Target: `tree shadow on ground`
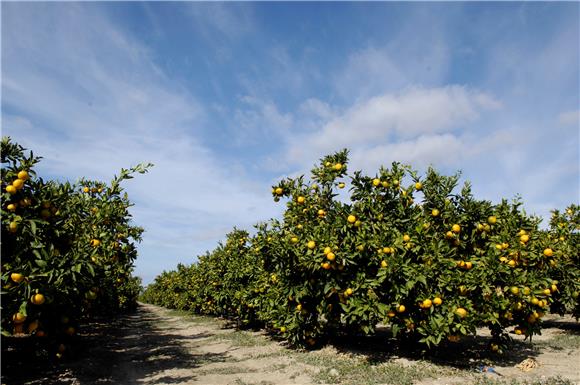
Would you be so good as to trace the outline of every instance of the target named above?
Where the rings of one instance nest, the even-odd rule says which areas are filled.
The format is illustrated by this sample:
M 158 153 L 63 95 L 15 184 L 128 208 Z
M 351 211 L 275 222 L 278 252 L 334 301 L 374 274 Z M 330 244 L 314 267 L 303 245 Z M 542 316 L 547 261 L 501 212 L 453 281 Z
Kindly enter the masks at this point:
M 379 364 L 395 358 L 404 358 L 412 360 L 421 359 L 439 365 L 460 369 L 471 369 L 483 364 L 494 366 L 512 366 L 527 358 L 539 356 L 539 349 L 530 342 L 512 341 L 507 349 L 501 355 L 490 350 L 491 337 L 483 336 L 463 336 L 460 341 L 455 343 L 444 341 L 438 346 L 428 350 L 425 345 L 411 340 L 397 339 L 393 338 L 389 327 L 378 328 L 374 335 L 368 336 L 360 336 L 351 335 L 333 339 L 329 342 L 341 352 L 346 353 L 352 353 L 364 356 L 369 362 Z
M 206 332 L 192 335 L 180 335 L 162 332 L 154 327 L 160 322 L 160 318 L 140 305 L 134 312 L 114 319 L 98 319 L 82 328 L 82 332 L 76 341 L 67 346 L 65 357 L 59 362 L 50 361 L 45 357 L 36 357 L 27 349 L 2 349 L 2 384 L 10 385 L 23 384 L 83 384 L 136 384 L 147 378 L 149 384 L 162 383 L 180 383 L 194 380 L 192 369 L 208 363 L 225 361 L 227 353 L 210 353 L 196 354 L 192 352 L 192 346 L 199 340 L 210 336 Z M 159 378 L 154 377 L 163 372 L 163 376 Z

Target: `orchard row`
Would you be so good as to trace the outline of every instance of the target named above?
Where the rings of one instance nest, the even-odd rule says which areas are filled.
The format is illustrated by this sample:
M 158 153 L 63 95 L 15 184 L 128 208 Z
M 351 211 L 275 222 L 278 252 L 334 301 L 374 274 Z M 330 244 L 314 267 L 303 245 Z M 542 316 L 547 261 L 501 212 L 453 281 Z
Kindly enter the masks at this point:
M 131 205 L 120 184 L 123 180 L 131 178 L 131 173 L 146 173 L 147 165 L 125 170 L 109 184 L 84 180 L 76 184 L 45 181 L 37 176 L 34 167 L 40 160 L 31 153 L 26 157 L 24 148 L 4 137 L 1 144 L 2 212 L 1 230 L 2 240 L 2 293 L 2 336 L 26 335 L 40 339 L 57 350 L 60 357 L 66 348 L 66 343 L 77 334 L 80 322 L 93 315 L 114 313 L 134 306 L 141 286 L 139 279 L 131 276 L 134 261 L 137 255 L 134 241 L 140 240 L 142 229 L 131 225 L 128 209 Z
M 415 339 L 430 346 L 439 345 L 443 340 L 456 341 L 480 327 L 489 327 L 494 338 L 491 348 L 499 351 L 512 333 L 530 336 L 541 331 L 542 318 L 547 312 L 580 314 L 579 206 L 573 204 L 562 212 L 554 211 L 547 231 L 539 229 L 540 219 L 525 214 L 518 200 L 496 204 L 474 198 L 468 182 L 457 192 L 458 176 L 443 176 L 431 168 L 421 177 L 409 167 L 396 163 L 369 176 L 356 171 L 350 178 L 349 201 L 338 199 L 339 191 L 344 198 L 347 181 L 347 154 L 345 150 L 323 158 L 312 171 L 311 182 L 305 182 L 304 177 L 283 180 L 271 189 L 274 201 L 286 201 L 287 208 L 282 219 L 258 224 L 254 235 L 242 230 L 231 231 L 225 242 L 190 266 L 179 265 L 175 271 L 164 272 L 146 289 L 143 299 L 166 307 L 191 310 L 196 313 L 222 316 L 236 320 L 240 326 L 262 326 L 297 345 L 316 346 L 330 337 L 347 333 L 373 333 L 378 324 L 388 324 L 396 336 Z

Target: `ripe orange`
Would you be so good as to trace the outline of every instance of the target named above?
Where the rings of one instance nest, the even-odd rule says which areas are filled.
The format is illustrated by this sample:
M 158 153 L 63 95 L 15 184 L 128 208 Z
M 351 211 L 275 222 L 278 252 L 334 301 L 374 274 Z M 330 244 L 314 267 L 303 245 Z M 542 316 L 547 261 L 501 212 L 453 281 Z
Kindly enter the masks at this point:
M 338 184 L 338 188 L 343 189 L 345 187 L 345 183 L 342 182 Z
M 348 287 L 345 291 L 345 295 L 349 296 L 353 294 L 353 289 L 349 288 Z
M 22 189 L 24 185 L 24 180 L 20 179 L 16 179 L 12 182 L 12 186 L 18 190 Z
M 7 187 L 6 185 L 5 191 L 9 193 L 10 194 L 14 194 L 18 191 L 17 190 L 13 185 L 8 185 Z
M 488 223 L 491 225 L 496 224 L 497 220 L 497 217 L 495 216 L 489 216 L 488 219 Z
M 467 315 L 467 310 L 461 307 L 456 309 L 455 314 L 459 316 L 461 318 L 465 318 Z
M 32 295 L 30 301 L 35 305 L 42 305 L 45 301 L 45 296 L 42 294 L 39 293 Z
M 380 185 L 381 183 L 380 179 L 376 178 L 375 179 L 374 178 L 372 182 L 373 186 L 375 186 L 376 187 Z
M 554 253 L 552 249 L 550 248 L 545 248 L 543 252 L 544 256 L 549 257 L 553 256 Z
M 432 301 L 430 299 L 426 299 L 422 301 L 423 308 L 429 309 L 432 305 Z
M 24 279 L 24 275 L 19 273 L 12 273 L 10 277 L 14 282 L 19 283 L 23 281 Z
M 518 295 L 519 293 L 519 288 L 515 286 L 513 286 L 510 288 L 510 292 L 514 295 Z
M 321 267 L 326 270 L 329 270 L 331 268 L 331 264 L 327 262 L 323 262 L 322 264 L 321 262 Z
M 416 182 L 415 185 L 415 189 L 417 190 L 421 190 L 422 188 L 422 183 L 420 182 Z
M 307 245 L 308 249 L 314 249 L 316 245 L 315 241 L 312 241 L 312 240 L 308 242 Z
M 455 236 L 454 235 L 452 231 L 447 231 L 445 235 L 445 236 L 447 239 L 451 239 Z
M 335 259 L 335 254 L 331 252 L 326 255 L 326 256 L 329 261 L 334 261 Z
M 333 170 L 340 171 L 342 169 L 343 165 L 340 163 L 336 163 L 333 168 L 335 169 Z
M 94 247 L 96 247 L 100 245 L 101 244 L 100 240 L 96 239 L 92 239 L 91 241 L 91 245 Z
M 404 234 L 403 237 L 403 241 L 405 242 L 409 242 L 411 238 L 410 237 L 408 234 Z
M 437 307 L 438 306 L 442 304 L 442 299 L 439 297 L 435 297 L 433 300 L 433 305 L 434 303 Z
M 332 250 L 331 248 L 327 246 L 327 247 L 324 248 L 324 253 L 325 255 L 331 252 Z
M 520 241 L 523 243 L 527 243 L 529 240 L 529 236 L 526 234 L 524 234 L 520 236 Z
M 406 308 L 404 305 L 399 305 L 397 309 L 397 312 L 401 313 L 405 312 Z
M 382 268 L 386 268 L 388 265 L 388 263 L 384 260 L 381 261 L 381 266 Z
M 23 170 L 17 174 L 17 178 L 22 180 L 25 181 L 29 179 L 29 175 L 27 171 Z
M 13 212 L 17 209 L 17 205 L 13 203 L 6 205 L 7 210 Z
M 299 204 L 303 204 L 305 201 L 305 197 L 303 196 L 299 196 L 297 197 L 297 201 Z
M 357 219 L 356 216 L 353 215 L 349 215 L 347 219 L 348 222 L 352 224 L 356 222 Z
M 84 193 L 89 193 L 90 191 L 89 187 L 84 187 L 83 190 Z
M 15 324 L 19 324 L 24 322 L 26 320 L 27 316 L 19 312 L 18 312 L 13 315 L 12 319 Z
M 434 217 L 437 217 L 439 214 L 440 213 L 438 209 L 434 209 L 431 211 L 431 215 Z
M 284 190 L 280 187 L 277 187 L 275 190 L 275 194 L 278 195 L 282 195 L 283 191 Z
M 17 231 L 18 227 L 18 223 L 14 221 L 13 221 L 9 223 L 9 231 L 13 233 Z
M 296 237 L 292 237 L 291 240 L 292 243 L 298 243 L 299 239 Z
M 459 233 L 461 229 L 460 225 L 456 224 L 455 223 L 452 227 L 452 231 L 457 234 Z

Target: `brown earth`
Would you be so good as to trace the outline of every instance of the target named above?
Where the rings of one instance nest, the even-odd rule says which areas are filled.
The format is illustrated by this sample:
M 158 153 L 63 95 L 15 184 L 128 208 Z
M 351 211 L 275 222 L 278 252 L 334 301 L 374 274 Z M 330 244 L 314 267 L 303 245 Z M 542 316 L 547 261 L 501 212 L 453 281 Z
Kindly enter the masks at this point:
M 542 335 L 534 337 L 534 343 L 524 342 L 522 337 L 516 336 L 514 346 L 502 355 L 492 354 L 487 348 L 489 336 L 483 331 L 473 338 L 466 338 L 458 344 L 446 344 L 435 351 L 426 353 L 393 340 L 388 335 L 388 330 L 381 330 L 373 337 L 342 338 L 319 350 L 308 352 L 295 350 L 261 332 L 238 331 L 227 327 L 226 321 L 205 317 L 191 316 L 146 304 L 140 304 L 136 312 L 113 320 L 102 320 L 83 327 L 79 342 L 69 347 L 65 358 L 55 363 L 45 358 L 36 358 L 3 346 L 2 367 L 2 384 L 80 384 L 202 384 L 263 385 L 324 383 L 329 384 L 411 384 L 432 385 L 455 384 L 526 384 L 580 384 L 580 324 L 569 318 L 552 317 L 547 321 Z M 527 359 L 533 359 L 535 367 L 526 373 L 515 366 Z M 498 374 L 477 372 L 481 365 L 493 367 Z

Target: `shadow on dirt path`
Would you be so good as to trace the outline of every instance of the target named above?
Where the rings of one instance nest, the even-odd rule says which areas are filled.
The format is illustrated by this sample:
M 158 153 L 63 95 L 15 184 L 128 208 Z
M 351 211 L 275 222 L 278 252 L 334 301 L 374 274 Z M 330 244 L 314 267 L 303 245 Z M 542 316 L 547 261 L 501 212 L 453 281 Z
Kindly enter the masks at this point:
M 23 384 L 77 384 L 81 385 L 96 384 L 159 384 L 184 383 L 194 380 L 193 369 L 209 363 L 224 362 L 227 353 L 197 353 L 190 348 L 199 340 L 210 336 L 205 332 L 194 333 L 190 335 L 166 333 L 158 326 L 168 321 L 146 305 L 140 304 L 135 312 L 113 319 L 101 319 L 86 326 L 83 330 L 78 343 L 73 345 L 67 353 L 68 357 L 61 362 L 54 364 L 33 356 L 3 350 L 2 359 L 2 384 L 10 385 Z

